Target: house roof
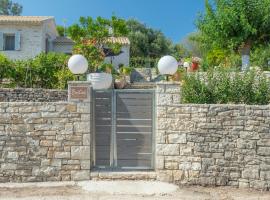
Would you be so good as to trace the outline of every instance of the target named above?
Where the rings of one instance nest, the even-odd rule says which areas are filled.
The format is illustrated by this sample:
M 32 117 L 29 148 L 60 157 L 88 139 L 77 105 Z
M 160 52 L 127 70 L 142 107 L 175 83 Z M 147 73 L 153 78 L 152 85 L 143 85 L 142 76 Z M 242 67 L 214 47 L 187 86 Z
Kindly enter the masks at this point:
M 30 24 L 39 25 L 48 20 L 54 20 L 54 17 L 50 16 L 12 16 L 0 15 L 0 24 Z
M 108 38 L 107 38 L 106 42 L 109 43 L 117 43 L 123 45 L 130 45 L 130 40 L 126 37 L 110 37 Z
M 66 37 L 60 36 L 58 37 L 54 40 L 52 41 L 55 43 L 70 44 L 74 44 L 74 41 L 71 39 Z

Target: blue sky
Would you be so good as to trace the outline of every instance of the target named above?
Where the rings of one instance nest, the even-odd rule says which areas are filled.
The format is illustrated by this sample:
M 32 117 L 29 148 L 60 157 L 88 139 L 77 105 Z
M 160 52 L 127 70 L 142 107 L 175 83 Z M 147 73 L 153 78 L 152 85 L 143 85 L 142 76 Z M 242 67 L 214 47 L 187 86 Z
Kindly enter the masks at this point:
M 67 20 L 67 25 L 77 22 L 80 16 L 90 16 L 95 17 L 99 16 L 106 17 L 110 17 L 113 13 L 120 17 L 128 19 L 129 18 L 135 18 L 151 27 L 158 29 L 165 33 L 165 35 L 175 42 L 181 41 L 187 34 L 196 30 L 194 22 L 199 12 L 203 12 L 204 8 L 204 0 L 12 0 L 21 4 L 24 6 L 23 15 L 36 15 L 55 16 L 57 24 L 63 25 L 63 19 Z

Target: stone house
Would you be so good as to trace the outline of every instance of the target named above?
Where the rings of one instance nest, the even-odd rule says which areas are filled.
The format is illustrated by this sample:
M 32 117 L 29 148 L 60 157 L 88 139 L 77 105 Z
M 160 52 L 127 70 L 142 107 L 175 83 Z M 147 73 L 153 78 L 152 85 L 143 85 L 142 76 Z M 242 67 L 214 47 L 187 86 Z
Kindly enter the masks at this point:
M 73 45 L 73 41 L 67 38 L 61 37 L 60 38 L 58 34 L 54 17 L 40 16 L 0 16 L 0 52 L 8 57 L 8 58 L 13 59 L 22 60 L 34 57 L 42 52 L 48 52 L 52 51 L 64 53 L 71 54 Z

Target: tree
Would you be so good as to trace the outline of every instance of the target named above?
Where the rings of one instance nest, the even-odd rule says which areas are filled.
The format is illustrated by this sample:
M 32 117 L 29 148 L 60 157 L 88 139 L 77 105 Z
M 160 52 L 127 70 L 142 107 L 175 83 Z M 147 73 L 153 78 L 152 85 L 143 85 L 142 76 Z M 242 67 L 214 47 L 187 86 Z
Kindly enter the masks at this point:
M 23 6 L 17 3 L 14 3 L 10 0 L 0 0 L 0 15 L 12 15 L 14 16 L 21 15 L 23 8 Z
M 65 28 L 63 26 L 57 25 L 57 30 L 59 34 L 59 36 L 65 36 Z
M 184 38 L 181 43 L 187 50 L 192 55 L 190 56 L 200 57 L 202 57 L 201 58 L 206 56 L 207 52 L 209 49 L 203 42 L 202 44 L 201 38 L 202 36 L 200 32 L 195 32 L 191 33 Z
M 196 24 L 198 28 L 202 34 L 204 42 L 216 47 L 228 49 L 233 49 L 234 51 L 238 51 L 243 55 L 248 55 L 249 57 L 251 47 L 255 45 L 265 43 L 270 41 L 270 0 L 209 0 L 205 0 L 205 6 L 206 10 L 204 14 L 199 17 Z
M 131 20 L 127 20 L 127 24 L 129 31 L 128 37 L 131 42 L 131 57 L 143 57 L 158 58 L 164 55 L 172 53 L 173 49 L 173 45 L 171 41 L 165 37 L 165 36 L 161 31 L 150 28 L 145 25 L 134 19 L 129 19 Z
M 100 17 L 94 19 L 90 17 L 81 17 L 78 24 L 74 24 L 68 28 L 68 34 L 76 43 L 74 50 L 75 53 L 83 54 L 87 59 L 89 63 L 90 70 L 91 72 L 96 71 L 101 64 L 104 60 L 105 56 L 104 49 L 105 47 L 109 49 L 113 52 L 116 53 L 120 52 L 121 46 L 122 45 L 108 42 L 108 37 L 115 36 L 113 37 L 126 36 L 128 33 L 128 31 L 125 20 L 115 17 L 117 16 L 112 16 L 111 19 L 107 19 Z

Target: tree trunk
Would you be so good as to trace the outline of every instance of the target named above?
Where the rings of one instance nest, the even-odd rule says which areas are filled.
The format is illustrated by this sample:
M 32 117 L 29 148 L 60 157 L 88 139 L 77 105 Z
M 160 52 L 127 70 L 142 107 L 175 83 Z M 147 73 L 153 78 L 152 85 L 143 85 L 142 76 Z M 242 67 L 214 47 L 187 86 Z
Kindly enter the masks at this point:
M 242 65 L 241 69 L 242 71 L 246 71 L 250 69 L 250 56 L 251 44 L 250 42 L 246 42 L 245 44 L 240 47 L 240 51 L 242 58 Z

